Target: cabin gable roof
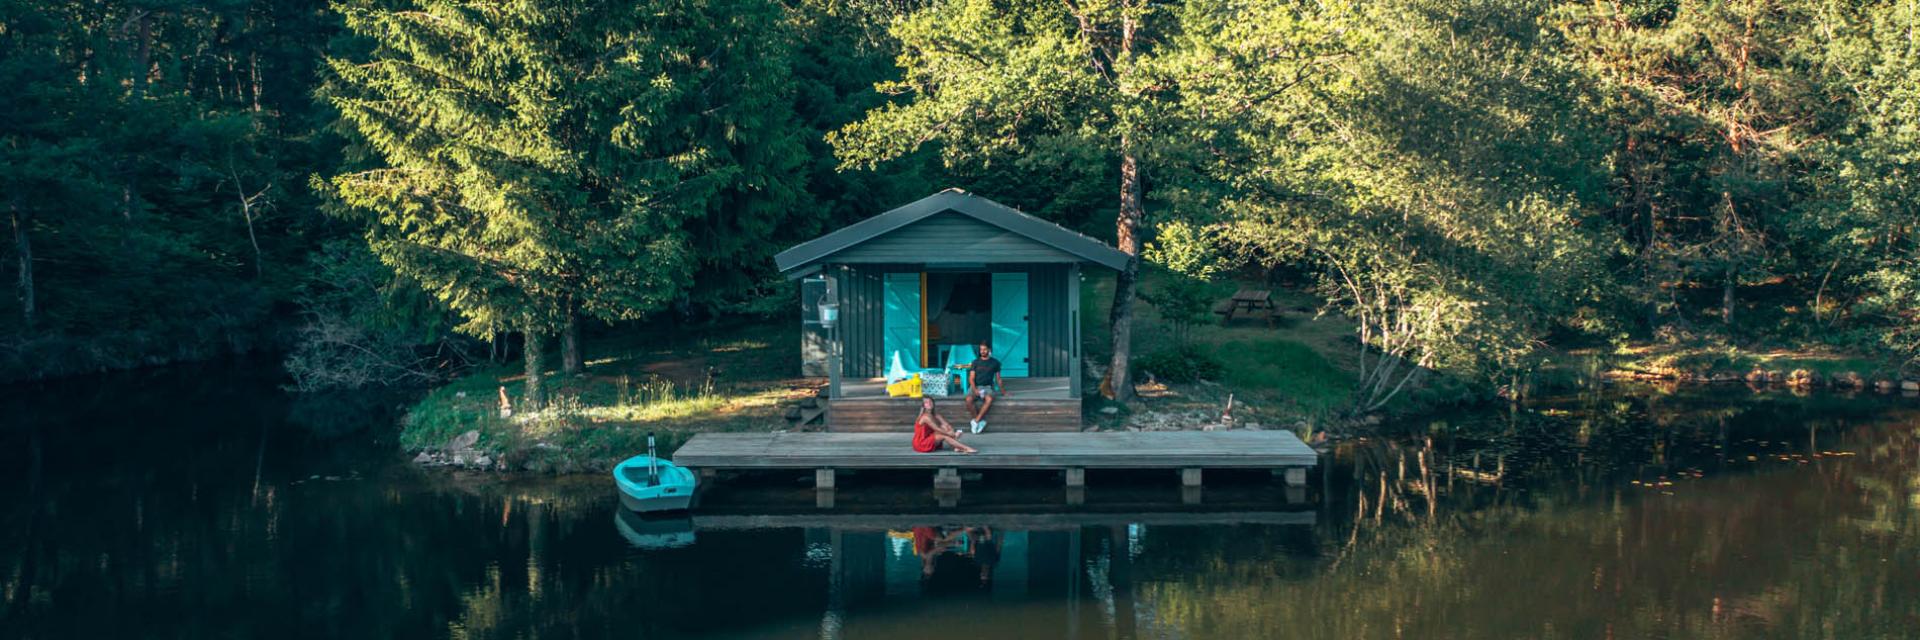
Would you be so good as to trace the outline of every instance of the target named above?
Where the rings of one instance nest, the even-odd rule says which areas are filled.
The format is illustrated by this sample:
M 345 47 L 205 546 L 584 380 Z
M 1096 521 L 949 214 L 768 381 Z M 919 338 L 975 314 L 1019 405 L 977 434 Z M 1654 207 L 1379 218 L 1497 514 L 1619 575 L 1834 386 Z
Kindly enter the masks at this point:
M 889 259 L 888 241 L 881 237 L 937 217 L 932 223 L 959 230 L 983 224 L 1002 231 L 995 237 L 975 236 L 974 242 L 1019 249 L 993 262 L 1047 262 L 1078 261 L 1118 270 L 1124 267 L 1129 256 L 1100 241 L 959 189 L 949 189 L 847 226 L 777 254 L 774 259 L 780 272 L 789 273 L 843 256 L 854 262 L 940 262 L 932 259 L 905 260 Z M 934 245 L 917 247 L 919 255 L 944 257 L 946 261 L 960 262 L 969 260 L 964 256 L 951 255 L 957 247 Z M 862 252 L 861 248 L 875 240 L 871 249 Z M 1029 249 L 1016 246 L 1036 245 Z M 964 242 L 959 251 L 965 254 Z

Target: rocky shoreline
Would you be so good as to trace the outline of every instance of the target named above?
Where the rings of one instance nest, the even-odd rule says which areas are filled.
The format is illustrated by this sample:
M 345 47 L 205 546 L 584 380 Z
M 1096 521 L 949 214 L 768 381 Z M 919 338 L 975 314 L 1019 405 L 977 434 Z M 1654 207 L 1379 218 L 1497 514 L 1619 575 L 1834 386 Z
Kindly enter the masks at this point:
M 445 467 L 481 471 L 509 471 L 509 467 L 504 460 L 498 460 L 488 453 L 475 448 L 481 435 L 477 430 L 470 430 L 456 437 L 440 449 L 420 451 L 413 459 L 414 464 L 424 467 Z

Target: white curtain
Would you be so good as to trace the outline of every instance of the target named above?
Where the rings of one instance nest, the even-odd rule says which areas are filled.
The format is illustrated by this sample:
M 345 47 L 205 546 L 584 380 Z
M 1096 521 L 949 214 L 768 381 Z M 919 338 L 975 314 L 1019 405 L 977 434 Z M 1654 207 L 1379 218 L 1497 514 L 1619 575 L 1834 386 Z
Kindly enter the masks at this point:
M 950 300 L 957 280 L 953 274 L 932 273 L 928 274 L 926 307 L 928 314 L 926 321 L 930 324 L 937 322 L 945 311 L 946 306 Z

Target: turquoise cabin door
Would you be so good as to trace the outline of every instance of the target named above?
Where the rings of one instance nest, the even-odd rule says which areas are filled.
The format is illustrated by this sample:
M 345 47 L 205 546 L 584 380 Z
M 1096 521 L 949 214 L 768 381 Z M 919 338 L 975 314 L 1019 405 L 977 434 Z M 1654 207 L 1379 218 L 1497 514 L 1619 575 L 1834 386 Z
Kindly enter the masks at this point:
M 1023 272 L 992 273 L 991 305 L 992 347 L 994 357 L 1002 362 L 1002 377 L 1029 377 L 1029 287 L 1028 274 Z
M 883 339 L 882 372 L 890 369 L 894 353 L 899 352 L 904 367 L 910 371 L 920 370 L 921 338 L 922 334 L 921 317 L 921 275 L 917 273 L 886 273 L 883 285 Z

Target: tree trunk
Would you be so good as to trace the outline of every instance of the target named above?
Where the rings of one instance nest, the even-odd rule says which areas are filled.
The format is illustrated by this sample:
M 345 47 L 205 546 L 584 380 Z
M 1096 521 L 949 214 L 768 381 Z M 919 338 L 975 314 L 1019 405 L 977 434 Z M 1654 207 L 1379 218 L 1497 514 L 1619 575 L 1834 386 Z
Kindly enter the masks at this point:
M 1734 320 L 1735 306 L 1735 284 L 1736 280 L 1734 267 L 1728 266 L 1723 285 L 1722 308 L 1722 320 L 1724 325 L 1731 326 Z
M 132 76 L 132 92 L 135 98 L 145 97 L 151 70 L 152 11 L 143 11 L 137 19 L 138 32 L 134 54 L 136 67 Z
M 230 156 L 227 161 L 231 179 L 233 180 L 237 199 L 245 224 L 250 244 L 254 255 L 255 279 L 259 281 L 263 276 L 263 256 L 258 242 L 251 210 L 251 202 L 253 198 L 248 195 L 242 183 L 232 158 Z M 260 194 L 266 193 L 264 188 Z
M 152 69 L 151 56 L 152 34 L 152 10 L 138 10 L 139 14 L 135 19 L 137 32 L 133 44 L 133 69 L 129 77 L 131 96 L 137 100 L 146 97 Z M 127 157 L 121 161 L 125 180 L 121 186 L 122 194 L 121 211 L 123 219 L 130 222 L 135 204 L 134 194 L 138 178 L 138 161 Z
M 1641 147 L 1636 133 L 1629 133 L 1626 145 L 1627 174 L 1632 187 L 1631 205 L 1635 218 L 1644 217 L 1644 236 L 1640 255 L 1645 281 L 1646 322 L 1649 330 L 1657 329 L 1660 322 L 1659 300 L 1663 287 L 1655 265 L 1659 229 L 1657 208 L 1651 201 L 1641 157 Z
M 529 328 L 524 331 L 523 352 L 525 364 L 525 378 L 524 411 L 536 411 L 544 406 L 542 362 L 544 354 L 542 348 L 543 337 L 539 331 Z
M 567 316 L 565 325 L 561 334 L 561 356 L 563 373 L 569 375 L 576 375 L 584 372 L 584 358 L 581 346 L 579 313 L 575 311 L 570 311 Z
M 260 68 L 258 51 L 250 52 L 249 65 L 249 72 L 251 79 L 251 110 L 257 114 L 263 111 L 262 102 L 263 85 Z M 265 122 L 256 118 L 255 123 L 256 128 L 263 126 Z
M 1117 220 L 1116 235 L 1119 249 L 1129 257 L 1125 265 L 1116 276 L 1113 303 L 1110 318 L 1113 356 L 1110 365 L 1110 391 L 1114 400 L 1124 402 L 1132 397 L 1129 365 L 1131 354 L 1131 326 L 1141 244 L 1138 234 L 1140 222 L 1143 215 L 1142 188 L 1136 160 L 1131 152 L 1122 151 L 1120 205 Z M 1126 148 L 1127 142 L 1123 134 L 1122 147 Z
M 1120 201 L 1116 223 L 1116 239 L 1119 250 L 1128 256 L 1126 263 L 1116 276 L 1113 305 L 1110 315 L 1110 326 L 1113 352 L 1109 372 L 1109 385 L 1112 399 L 1123 403 L 1133 397 L 1133 389 L 1130 378 L 1131 334 L 1135 289 L 1137 282 L 1141 244 L 1138 233 L 1143 214 L 1142 189 L 1137 161 L 1132 148 L 1132 134 L 1123 124 L 1120 135 L 1121 167 Z M 1118 60 L 1130 60 L 1137 24 L 1133 16 L 1124 11 L 1122 17 Z
M 30 332 L 34 329 L 36 318 L 36 302 L 29 230 L 30 218 L 21 212 L 17 204 L 10 204 L 10 211 L 19 263 L 18 294 L 22 304 L 23 321 L 25 329 Z

